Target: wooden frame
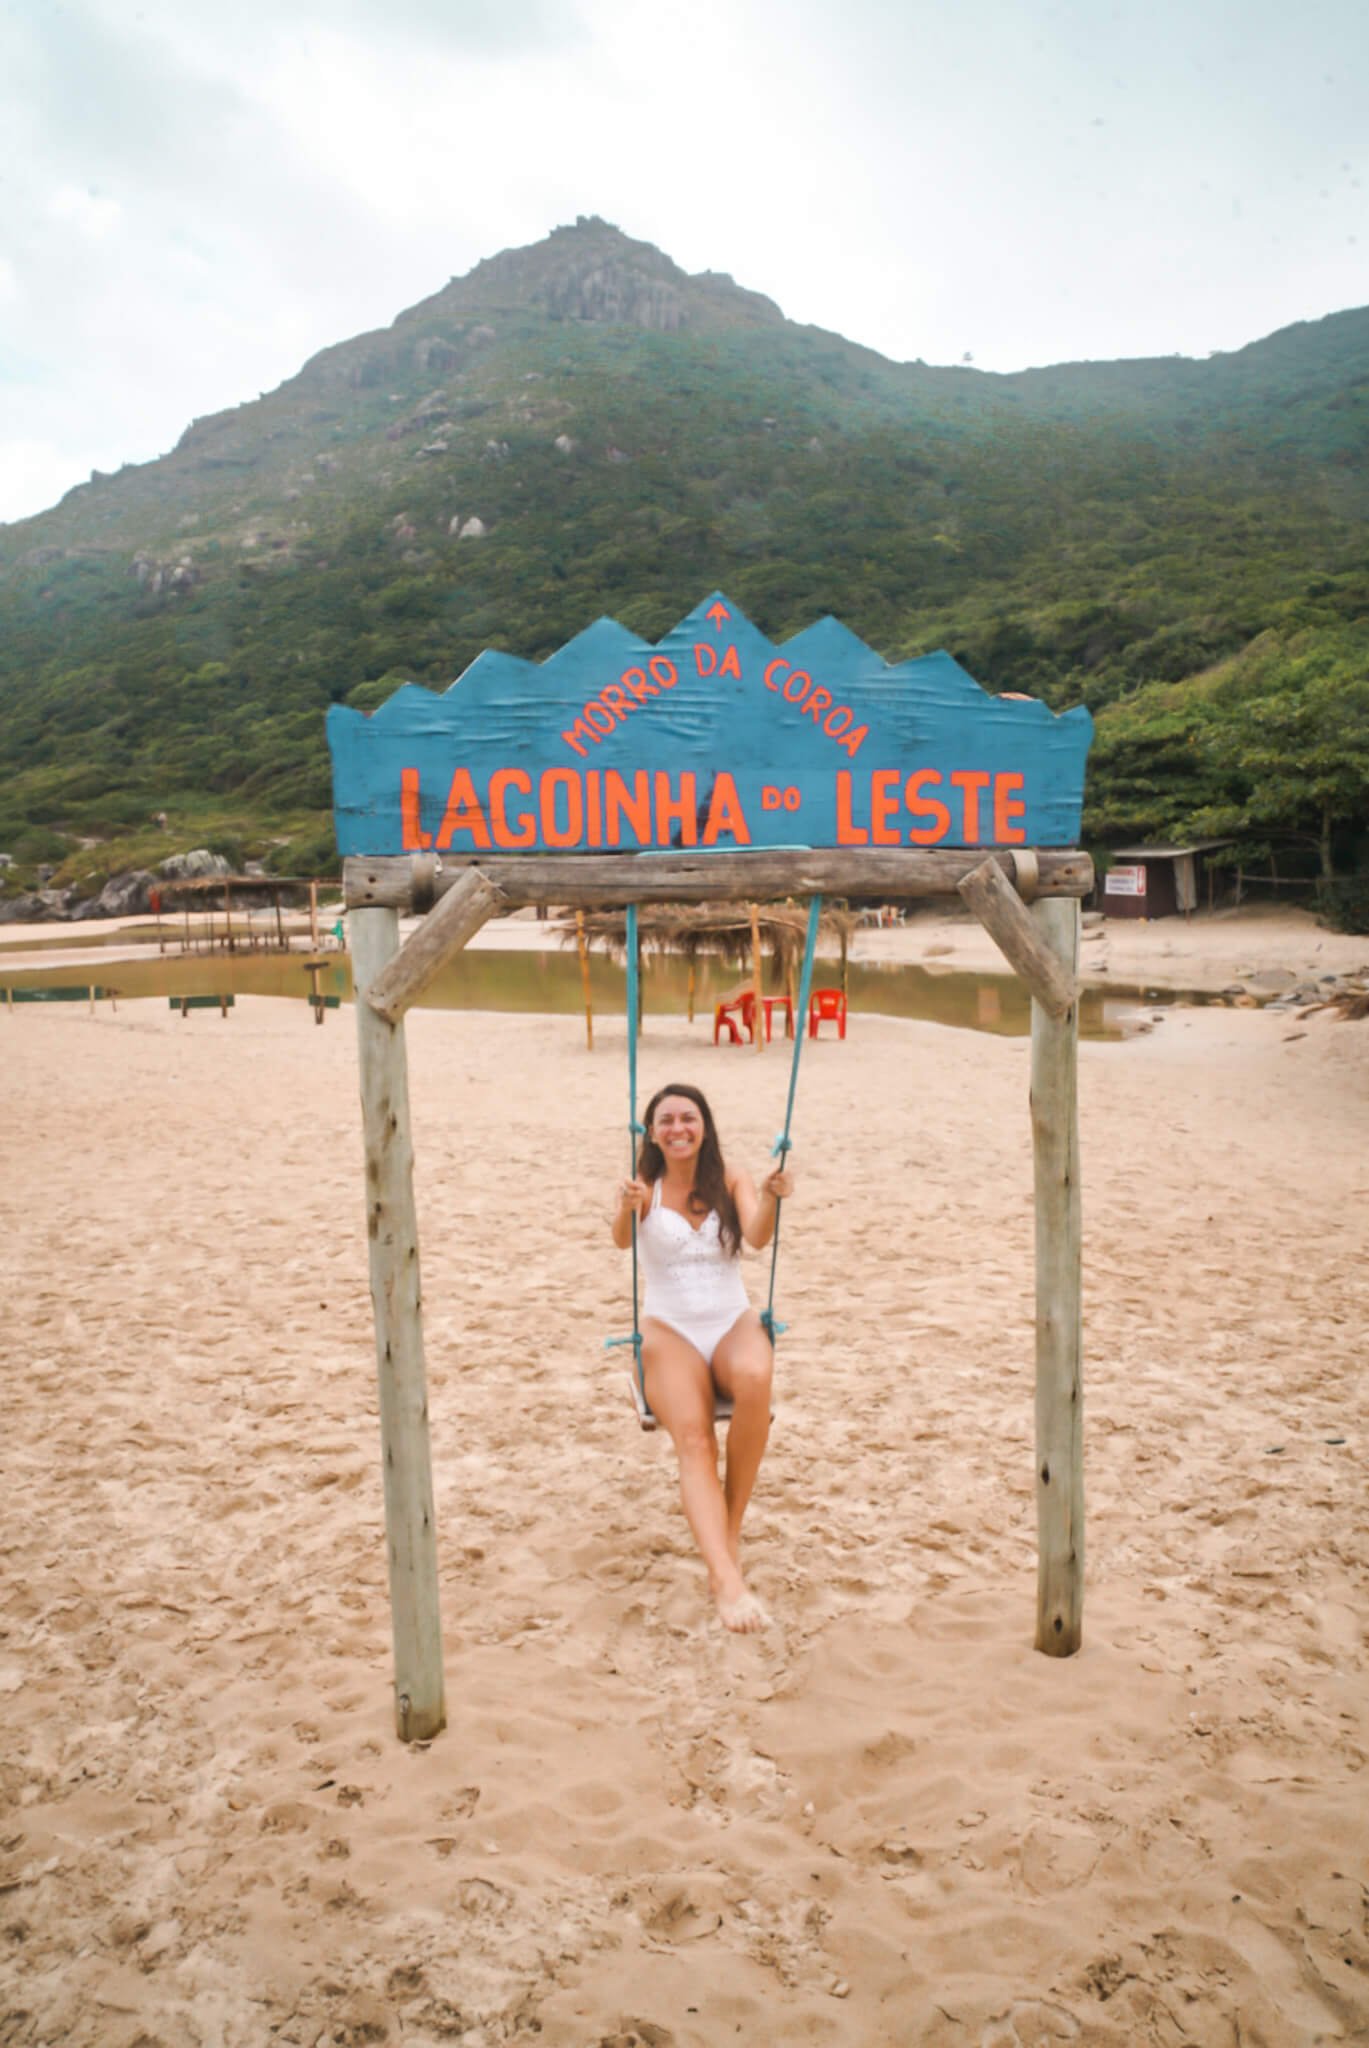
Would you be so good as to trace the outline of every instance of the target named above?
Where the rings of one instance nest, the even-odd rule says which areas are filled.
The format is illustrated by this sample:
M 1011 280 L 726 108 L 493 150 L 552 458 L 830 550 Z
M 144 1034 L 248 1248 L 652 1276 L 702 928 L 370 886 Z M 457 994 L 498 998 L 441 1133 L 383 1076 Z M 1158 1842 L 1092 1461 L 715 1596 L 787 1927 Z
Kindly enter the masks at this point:
M 1036 1485 L 1038 1540 L 1037 1649 L 1052 1656 L 1071 1656 L 1082 1641 L 1083 1567 L 1081 1216 L 1078 1159 L 1077 1060 L 1080 902 L 1093 886 L 1092 863 L 1077 849 L 771 851 L 650 855 L 548 855 L 442 862 L 430 855 L 347 858 L 342 879 L 351 928 L 365 1150 L 371 1289 L 375 1317 L 396 1676 L 396 1726 L 402 1740 L 427 1739 L 445 1725 L 440 1614 L 403 1017 L 435 977 L 493 914 L 550 900 L 577 910 L 635 902 L 764 901 L 816 893 L 908 902 L 960 894 L 1032 993 L 1032 1116 L 1036 1229 Z M 399 912 L 425 912 L 422 924 L 399 946 Z

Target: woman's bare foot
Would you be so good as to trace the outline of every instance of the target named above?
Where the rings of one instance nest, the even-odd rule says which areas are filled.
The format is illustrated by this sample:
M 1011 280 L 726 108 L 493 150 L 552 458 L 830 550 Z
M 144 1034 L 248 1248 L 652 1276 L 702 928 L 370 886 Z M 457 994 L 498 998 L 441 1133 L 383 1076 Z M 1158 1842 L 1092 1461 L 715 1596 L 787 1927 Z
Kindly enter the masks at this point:
M 768 1626 L 770 1618 L 760 1601 L 739 1579 L 736 1588 L 715 1588 L 714 1596 L 719 1617 L 725 1628 L 738 1633 L 758 1632 Z

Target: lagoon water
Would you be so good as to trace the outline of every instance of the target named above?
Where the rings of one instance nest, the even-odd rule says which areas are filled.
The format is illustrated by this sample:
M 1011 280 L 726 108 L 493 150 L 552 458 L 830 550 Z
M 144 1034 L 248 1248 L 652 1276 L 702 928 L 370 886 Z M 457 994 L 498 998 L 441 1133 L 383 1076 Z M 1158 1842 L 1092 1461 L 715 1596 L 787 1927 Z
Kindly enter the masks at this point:
M 60 944 L 52 945 L 52 966 L 6 971 L 0 949 L 0 990 L 94 984 L 128 1000 L 219 993 L 305 999 L 311 980 L 299 954 L 166 955 L 99 965 L 62 966 Z M 851 964 L 848 973 L 849 1011 L 913 1018 L 999 1035 L 1022 1036 L 1030 1030 L 1030 999 L 1024 986 L 1012 974 L 986 975 L 893 964 Z M 579 960 L 573 948 L 565 951 L 470 950 L 449 967 L 423 997 L 423 1007 L 571 1015 L 584 1013 Z M 1120 1039 L 1140 1006 L 1205 1000 L 1138 988 L 1086 989 L 1081 1004 L 1080 1035 L 1093 1039 Z M 688 1004 L 688 967 L 682 959 L 651 954 L 644 961 L 643 1006 L 648 1025 L 652 1012 L 682 1015 Z M 695 1007 L 698 1029 L 710 1035 L 713 1006 L 738 986 L 738 970 L 718 960 L 701 961 L 696 974 Z M 597 954 L 590 962 L 592 1002 L 597 1015 L 621 1015 L 625 1007 L 623 969 Z M 319 993 L 351 1001 L 350 959 L 334 952 L 320 973 Z M 834 960 L 819 960 L 814 986 L 836 985 L 840 972 Z

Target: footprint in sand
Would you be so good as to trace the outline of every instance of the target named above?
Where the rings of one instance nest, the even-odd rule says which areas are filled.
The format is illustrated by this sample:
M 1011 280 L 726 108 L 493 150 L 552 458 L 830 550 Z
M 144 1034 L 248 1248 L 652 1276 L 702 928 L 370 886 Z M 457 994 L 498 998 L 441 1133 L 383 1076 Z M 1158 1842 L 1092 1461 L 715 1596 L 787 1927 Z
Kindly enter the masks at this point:
M 991 2020 L 980 2035 L 980 2048 L 1050 2048 L 1050 2044 L 1072 2042 L 1081 2038 L 1080 2024 L 1067 2009 L 1043 2001 L 1023 2000 L 1014 2003 L 1008 2012 Z
M 1084 1884 L 1090 1878 L 1102 1852 L 1102 1845 L 1089 1832 L 1052 1825 L 1038 1825 L 1031 1829 L 1022 1844 L 1020 1864 L 1022 1880 L 1031 1891 L 1041 1897 Z

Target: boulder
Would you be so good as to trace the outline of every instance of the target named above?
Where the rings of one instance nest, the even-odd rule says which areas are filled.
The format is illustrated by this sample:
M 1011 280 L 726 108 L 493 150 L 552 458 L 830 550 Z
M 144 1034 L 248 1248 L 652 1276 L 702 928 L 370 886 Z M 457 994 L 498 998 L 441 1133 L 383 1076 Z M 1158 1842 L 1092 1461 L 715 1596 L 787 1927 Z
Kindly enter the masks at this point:
M 168 879 L 184 880 L 232 873 L 231 864 L 224 856 L 211 852 L 206 847 L 171 856 L 159 864 L 157 873 Z
M 55 913 L 48 899 L 59 892 L 25 892 L 9 897 L 0 897 L 0 923 L 34 922 L 47 920 L 60 913 Z
M 459 350 L 442 337 L 426 337 L 414 345 L 414 358 L 419 368 L 425 372 L 442 373 L 457 366 L 461 359 Z
M 461 526 L 459 532 L 459 539 L 473 538 L 477 539 L 486 537 L 488 530 L 484 522 L 477 516 L 471 516 Z
M 96 898 L 81 905 L 80 914 L 86 917 L 98 918 L 146 914 L 149 908 L 149 892 L 156 884 L 155 874 L 145 870 L 132 870 L 110 878 Z

